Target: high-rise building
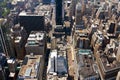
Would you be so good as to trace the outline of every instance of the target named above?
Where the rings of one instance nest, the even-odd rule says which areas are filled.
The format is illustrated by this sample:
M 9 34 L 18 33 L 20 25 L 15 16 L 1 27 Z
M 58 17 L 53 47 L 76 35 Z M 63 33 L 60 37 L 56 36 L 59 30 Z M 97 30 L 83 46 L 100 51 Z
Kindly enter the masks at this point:
M 79 2 L 78 4 L 77 2 L 75 14 L 76 18 L 76 25 L 79 25 L 81 20 L 82 20 L 82 4 Z
M 97 65 L 95 64 L 94 55 L 93 55 L 91 50 L 87 49 L 79 49 L 79 50 L 76 57 L 77 58 L 77 62 L 78 68 L 77 66 L 78 70 L 77 68 L 78 79 L 76 80 L 91 80 L 89 79 L 94 80 L 92 79 L 98 80 L 99 76 L 98 69 Z
M 36 14 L 38 13 L 34 14 L 36 13 L 22 12 L 19 14 L 19 21 L 21 26 L 24 26 L 25 29 L 28 34 L 32 31 L 34 30 L 35 31 L 44 31 L 45 29 L 45 20 L 44 13 L 41 13 L 43 12 Z
M 26 55 L 25 50 L 25 45 L 24 41 L 21 36 L 17 36 L 19 37 L 16 37 L 14 43 L 15 47 L 16 57 L 19 59 L 24 59 L 25 53 Z
M 61 51 L 57 51 L 56 49 L 54 50 L 53 50 L 50 52 L 48 64 L 47 73 L 47 80 L 55 79 L 60 80 L 67 80 L 68 76 L 68 74 L 66 62 L 66 58 L 64 53 L 61 49 Z
M 17 57 L 16 58 L 20 59 L 24 59 L 25 53 L 25 45 L 27 40 L 27 36 L 28 36 L 24 28 L 25 27 L 23 27 L 18 24 L 16 24 L 16 25 L 12 27 L 11 32 L 11 37 L 12 41 L 11 42 L 13 46 L 14 44 L 14 48 L 15 54 L 13 54 Z
M 0 47 L 0 52 L 6 54 L 8 56 L 10 56 L 13 52 L 12 45 L 10 46 L 11 39 L 10 38 L 10 34 L 9 36 L 10 32 L 9 34 L 9 28 L 7 23 L 7 19 L 4 19 L 0 18 L 0 44 L 1 42 Z
M 80 38 L 78 39 L 78 43 L 77 43 L 79 48 L 82 49 L 89 49 L 90 48 L 89 43 L 90 45 L 90 40 L 88 38 L 82 37 L 84 38 Z
M 120 67 L 120 63 L 119 60 L 120 62 L 119 57 L 120 59 L 119 55 L 119 51 L 120 53 L 119 48 L 117 42 L 116 43 L 114 39 L 110 39 L 110 43 L 106 45 L 106 47 L 104 51 L 105 52 L 97 50 L 96 59 L 99 69 L 99 73 L 102 74 L 100 76 L 102 80 L 111 80 L 109 79 L 117 80 L 116 77 L 119 71 Z M 117 47 L 118 47 L 118 51 L 117 51 Z M 109 56 L 112 55 L 114 56 Z M 117 53 L 116 55 L 116 51 Z
M 65 35 L 65 27 L 62 25 L 56 25 L 56 28 L 55 26 L 53 36 L 58 38 L 59 36 L 59 38 Z
M 117 75 L 116 80 L 119 80 L 120 78 L 120 70 Z
M 118 12 L 120 12 L 120 2 L 119 0 L 118 7 Z
M 117 61 L 120 62 L 120 45 L 119 45 L 116 58 Z
M 5 80 L 6 79 L 6 75 L 5 68 L 7 62 L 5 54 L 1 53 L 0 54 L 0 73 L 1 77 L 0 75 L 0 80 Z
M 62 0 L 56 0 L 56 24 L 58 25 L 62 25 L 63 24 L 64 12 L 64 7 L 63 9 L 64 5 L 64 1 Z
M 0 38 L 0 52 L 3 53 L 3 45 L 1 35 Z
M 44 32 L 36 31 L 32 31 L 29 36 L 27 42 L 25 46 L 26 52 L 27 54 L 34 53 L 36 55 L 45 55 L 46 47 L 46 36 Z
M 73 0 L 71 1 L 70 10 L 70 17 L 75 16 L 75 13 L 77 0 Z
M 0 68 L 0 80 L 5 80 L 5 75 L 4 70 L 3 72 L 1 65 Z
M 13 59 L 8 59 L 7 62 L 8 63 L 9 71 L 15 73 L 16 71 L 16 66 L 17 68 L 16 63 L 17 62 Z

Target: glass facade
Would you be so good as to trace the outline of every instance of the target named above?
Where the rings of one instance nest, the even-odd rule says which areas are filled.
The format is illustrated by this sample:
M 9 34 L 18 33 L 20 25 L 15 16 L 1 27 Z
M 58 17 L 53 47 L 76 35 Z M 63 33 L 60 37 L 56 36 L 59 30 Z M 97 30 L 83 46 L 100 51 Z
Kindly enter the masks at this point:
M 1 36 L 0 37 L 0 53 L 3 53 L 3 49 L 2 45 Z

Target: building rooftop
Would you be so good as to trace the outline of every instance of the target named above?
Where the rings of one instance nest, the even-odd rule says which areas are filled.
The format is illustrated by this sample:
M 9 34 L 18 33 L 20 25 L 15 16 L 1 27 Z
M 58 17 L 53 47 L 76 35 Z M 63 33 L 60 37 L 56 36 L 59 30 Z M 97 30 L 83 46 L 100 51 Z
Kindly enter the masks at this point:
M 89 49 L 80 49 L 78 54 L 83 55 L 88 55 L 92 53 L 93 52 Z
M 19 16 L 44 16 L 44 13 L 43 12 L 35 13 L 22 11 L 23 12 L 20 12 Z
M 64 56 L 59 55 L 57 50 L 52 50 L 50 54 L 49 59 L 47 71 L 47 79 L 50 80 L 57 80 L 55 79 L 60 80 L 67 80 L 68 75 L 66 74 L 68 74 L 67 69 L 67 65 L 66 60 Z
M 38 45 L 43 44 L 44 39 L 45 35 L 45 33 L 43 32 L 36 31 L 32 31 L 29 36 L 27 40 L 27 45 Z
M 57 50 L 52 50 L 52 52 L 50 52 L 48 64 L 47 74 L 54 74 L 52 75 L 56 74 L 55 69 L 55 60 L 57 57 Z
M 28 79 L 32 80 L 35 79 L 36 80 L 36 78 L 40 75 L 37 74 L 39 66 L 40 66 L 40 64 L 42 56 L 40 55 L 26 55 L 25 60 L 24 58 L 23 64 L 19 72 L 18 76 L 19 80 L 20 78 L 24 78 L 26 80 L 30 80 Z
M 117 45 L 117 44 L 110 42 L 110 44 L 107 44 L 107 45 L 104 52 L 100 52 L 99 55 L 100 55 L 100 59 L 99 59 L 102 65 L 104 72 L 107 72 L 120 68 L 120 62 L 116 60 L 117 54 L 113 51 L 116 49 Z
M 46 15 L 45 16 L 45 23 L 46 23 L 50 22 L 52 13 L 52 9 L 51 5 L 38 5 L 35 9 L 35 13 L 42 14 Z
M 25 2 L 25 0 L 13 0 L 11 1 L 12 5 L 15 5 L 19 2 Z
M 63 75 L 67 74 L 67 64 L 65 58 L 62 56 L 58 56 L 57 61 L 57 70 L 56 70 L 59 76 L 60 75 L 61 77 L 61 73 Z
M 11 59 L 7 60 L 8 65 L 9 64 L 11 64 L 15 63 L 15 60 L 14 59 Z
M 98 72 L 97 66 L 95 62 L 94 57 L 91 50 L 82 50 L 84 49 L 80 50 L 79 51 L 77 54 L 77 63 L 79 67 L 78 66 L 79 74 L 82 78 L 86 80 L 89 79 L 94 79 L 98 78 L 98 74 L 97 76 Z

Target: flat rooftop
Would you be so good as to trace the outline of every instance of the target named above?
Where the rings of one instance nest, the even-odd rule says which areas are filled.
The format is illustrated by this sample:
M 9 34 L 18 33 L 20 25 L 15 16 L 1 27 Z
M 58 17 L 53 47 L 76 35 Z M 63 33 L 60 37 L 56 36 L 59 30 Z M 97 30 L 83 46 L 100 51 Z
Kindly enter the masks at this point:
M 39 68 L 40 64 L 41 61 L 40 61 L 42 57 L 41 55 L 26 55 L 25 60 L 24 58 L 23 64 L 19 72 L 18 76 L 19 80 L 20 78 L 24 78 L 26 80 L 30 80 L 28 79 L 32 80 L 30 79 L 34 80 L 35 79 L 36 80 L 37 76 L 38 78 L 37 72 Z
M 90 77 L 96 79 L 94 78 L 98 78 L 97 73 L 98 73 L 98 69 L 96 64 L 95 63 L 94 59 L 94 55 L 92 54 L 90 50 L 79 50 L 79 51 L 76 56 L 77 56 L 77 61 L 79 68 L 78 67 L 79 72 L 78 70 L 79 74 L 80 75 L 85 79 L 89 79 Z
M 36 31 L 32 31 L 29 36 L 27 40 L 26 46 L 27 45 L 37 45 L 45 43 L 44 42 L 45 33 L 43 32 Z
M 43 12 L 35 13 L 22 11 L 23 12 L 20 12 L 19 16 L 44 16 L 44 13 Z
M 100 56 L 100 60 L 99 58 L 101 65 L 102 63 L 102 65 L 104 72 L 106 72 L 107 74 L 107 72 L 115 70 L 120 69 L 120 61 L 119 63 L 116 59 L 116 57 L 114 57 L 111 55 L 105 55 L 104 53 L 100 53 L 101 55 Z M 103 54 L 104 54 L 104 55 L 103 56 Z
M 55 79 L 60 80 L 67 80 L 68 74 L 67 67 L 67 63 L 65 62 L 67 62 L 64 56 L 59 55 L 57 51 L 58 50 L 52 50 L 50 54 L 48 63 L 47 74 L 47 80 L 57 80 Z

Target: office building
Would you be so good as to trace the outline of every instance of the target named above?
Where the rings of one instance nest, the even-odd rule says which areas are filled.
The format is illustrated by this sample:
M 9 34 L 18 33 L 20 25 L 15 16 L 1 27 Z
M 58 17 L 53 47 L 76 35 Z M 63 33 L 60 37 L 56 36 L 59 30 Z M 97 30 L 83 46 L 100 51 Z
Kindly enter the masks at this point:
M 0 35 L 0 52 L 3 53 L 3 45 L 2 40 Z
M 102 79 L 109 80 L 114 79 L 115 80 L 120 68 L 120 63 L 118 57 L 119 59 L 119 55 L 118 51 L 119 53 L 119 49 L 118 45 L 116 44 L 119 42 L 114 41 L 116 40 L 111 39 L 109 45 L 108 43 L 104 51 L 102 51 L 102 50 L 97 52 L 97 55 L 99 56 L 96 57 L 99 69 L 99 71 L 101 75 L 100 74 L 101 78 Z M 117 49 L 117 54 L 116 52 Z M 118 49 L 116 48 L 118 47 Z
M 95 32 L 92 36 L 91 42 L 91 46 L 95 49 L 96 49 L 95 45 L 98 45 L 100 48 L 101 44 L 102 46 L 103 44 L 104 37 L 101 31 L 99 31 Z
M 56 24 L 58 25 L 62 25 L 63 24 L 64 14 L 64 0 L 55 0 L 56 2 Z
M 110 21 L 109 23 L 109 27 L 108 32 L 110 34 L 114 34 L 115 32 L 116 25 L 115 22 Z
M 120 46 L 119 44 L 116 56 L 116 59 L 119 63 L 120 61 Z
M 55 71 L 55 65 L 57 62 L 56 63 L 57 55 L 57 50 L 52 50 L 50 53 L 49 58 L 47 71 L 47 75 L 51 75 L 52 73 L 52 75 L 56 75 L 57 73 Z M 48 79 L 46 80 L 49 80 L 49 76 L 48 77 Z
M 50 52 L 48 65 L 47 72 L 47 80 L 55 79 L 62 80 L 67 80 L 68 74 L 67 69 L 67 65 L 66 67 L 67 63 L 66 65 L 66 60 L 64 56 L 60 56 L 59 52 L 56 51 L 58 50 L 53 50 Z
M 71 33 L 71 29 L 72 25 L 71 27 L 71 22 L 67 21 L 64 22 L 65 29 L 65 33 L 68 35 L 72 34 Z
M 5 54 L 1 52 L 0 55 L 0 76 L 1 74 L 0 80 L 5 80 L 6 78 L 5 65 L 6 67 L 7 61 Z
M 119 80 L 120 78 L 120 70 L 117 75 L 116 80 Z
M 29 36 L 27 40 L 27 42 L 25 46 L 26 52 L 27 54 L 34 53 L 36 55 L 43 55 L 44 57 L 46 50 L 46 33 L 41 31 L 32 31 Z
M 44 25 L 46 25 L 44 27 L 46 28 L 44 28 L 46 32 L 49 32 L 50 28 L 52 25 L 51 21 L 52 23 L 52 18 L 53 14 L 52 16 L 53 10 L 53 9 L 51 5 L 37 5 L 39 6 L 35 7 L 35 9 L 34 13 L 43 14 L 44 14 L 45 20 L 44 19 L 45 23 Z
M 55 79 L 62 80 L 67 80 L 68 78 L 68 70 L 67 59 L 66 48 L 64 42 L 64 37 L 63 39 L 57 38 L 56 41 L 56 49 L 52 50 L 51 51 L 49 57 L 48 65 L 47 72 L 47 80 Z
M 76 18 L 75 23 L 76 21 L 76 25 L 79 25 L 81 20 L 82 20 L 82 5 L 79 1 L 76 6 L 75 16 Z
M 4 24 L 2 24 L 6 22 L 5 21 L 4 19 L 0 19 L 0 41 L 1 45 L 0 43 L 1 47 L 1 52 L 7 54 L 8 56 L 8 53 L 6 45 L 5 38 L 3 33 L 3 29 L 4 25 L 3 27 Z
M 25 59 L 24 60 L 18 75 L 18 80 L 42 80 L 43 71 L 43 67 L 44 63 L 43 65 L 43 59 L 42 55 L 36 55 L 32 54 L 30 55 L 26 55 Z
M 24 27 L 27 33 L 30 34 L 31 31 L 45 31 L 45 20 L 44 13 L 40 12 L 42 13 L 38 13 L 24 12 L 24 11 L 19 14 L 19 19 L 20 25 Z
M 62 25 L 56 25 L 56 28 L 55 26 L 53 36 L 57 38 L 59 38 L 65 35 L 65 27 Z
M 99 79 L 99 77 L 98 68 L 96 63 L 95 62 L 94 55 L 93 55 L 91 50 L 87 49 L 79 49 L 77 55 L 76 53 L 77 65 L 77 69 L 78 73 L 77 71 L 78 75 L 77 78 L 78 76 L 78 80 L 94 80 L 92 79 L 97 80 Z
M 71 18 L 76 15 L 75 14 L 75 13 L 77 0 L 71 0 L 70 9 L 70 16 Z
M 120 2 L 118 2 L 118 11 L 116 12 L 120 12 Z
M 51 42 L 51 48 L 52 50 L 56 49 L 56 42 L 57 44 L 56 39 L 55 37 L 52 37 Z
M 119 23 L 115 25 L 117 25 L 116 30 L 116 35 L 119 35 L 120 31 L 120 22 L 117 22 Z
M 89 44 L 90 46 L 90 40 L 89 39 L 84 37 L 80 37 L 77 42 L 78 45 L 77 46 L 78 48 L 83 49 L 89 49 L 90 48 Z
M 1 49 L 0 47 L 1 52 L 7 55 L 8 56 L 12 55 L 13 52 L 12 45 L 10 45 L 11 43 L 9 42 L 11 42 L 9 30 L 11 29 L 7 26 L 7 19 L 0 18 L 0 41 L 1 45 L 0 43 L 1 47 Z
M 25 29 L 22 25 L 21 27 L 20 24 L 15 24 L 11 29 L 11 35 L 14 40 L 17 36 L 21 36 L 25 41 L 27 38 L 28 34 L 27 34 Z
M 21 36 L 17 36 L 19 37 L 16 37 L 14 43 L 15 47 L 16 57 L 19 59 L 24 59 L 26 53 L 25 50 L 25 44 L 23 44 L 23 40 Z M 23 45 L 24 45 L 24 46 L 23 47 Z
M 4 53 L 0 53 L 0 80 L 6 80 L 8 75 L 9 75 L 9 71 L 6 71 L 5 67 L 7 66 L 7 57 Z
M 15 60 L 13 59 L 9 59 L 7 60 L 9 71 L 15 73 L 16 71 L 16 69 L 17 65 Z
M 96 18 L 101 19 L 105 19 L 105 15 L 104 12 L 105 14 L 104 7 L 99 7 L 99 8 L 96 13 Z M 107 16 L 107 15 L 106 14 L 106 16 Z
M 24 59 L 26 53 L 25 50 L 25 45 L 27 40 L 27 36 L 28 36 L 25 29 L 23 29 L 25 28 L 19 25 L 21 24 L 17 24 L 11 28 L 11 37 L 12 41 L 11 42 L 14 47 L 14 50 L 15 54 L 14 54 L 16 58 L 20 59 Z
M 3 70 L 1 66 L 0 67 L 0 73 L 1 77 L 0 75 L 0 80 L 5 80 L 5 72 Z

